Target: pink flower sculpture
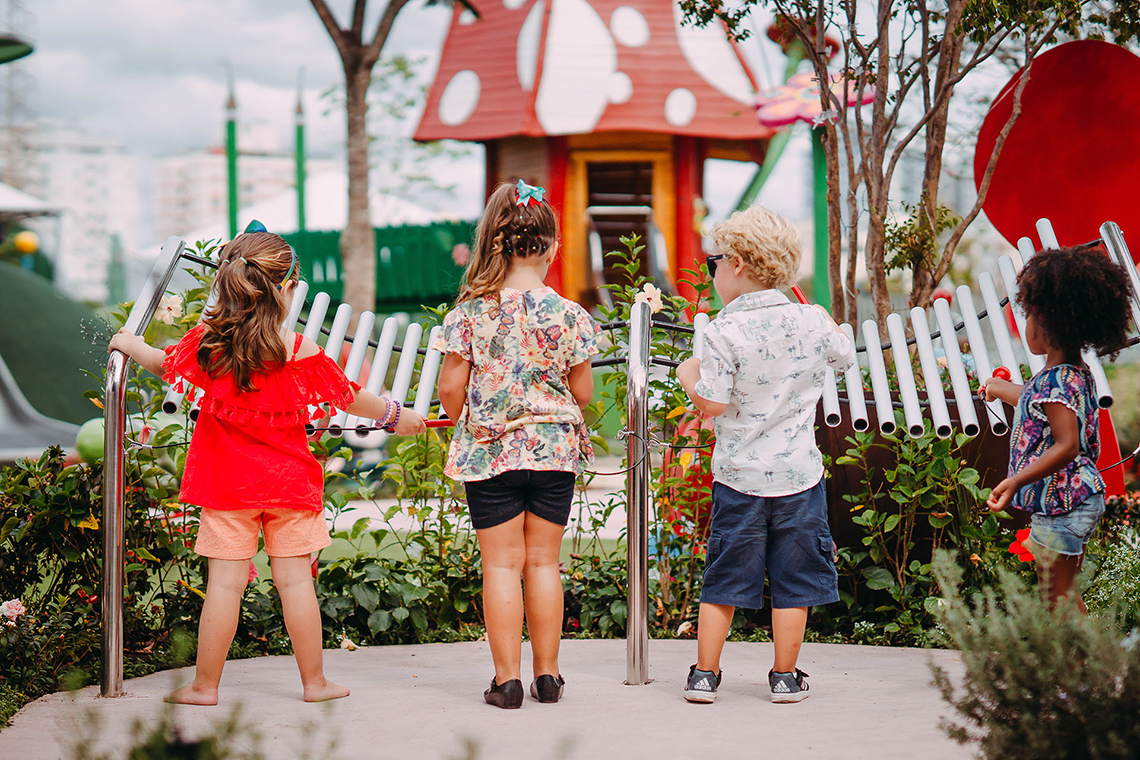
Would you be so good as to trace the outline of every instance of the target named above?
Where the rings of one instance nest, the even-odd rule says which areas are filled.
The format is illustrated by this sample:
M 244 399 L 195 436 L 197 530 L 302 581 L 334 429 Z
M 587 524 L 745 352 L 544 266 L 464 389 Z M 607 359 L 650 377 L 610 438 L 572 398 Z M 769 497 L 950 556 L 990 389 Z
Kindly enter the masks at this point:
M 0 615 L 10 621 L 14 621 L 26 612 L 25 608 L 20 599 L 13 599 L 3 602 L 0 606 Z
M 761 125 L 769 127 L 780 127 L 789 125 L 797 121 L 804 121 L 814 125 L 827 121 L 834 121 L 838 115 L 833 111 L 824 112 L 821 107 L 818 81 L 815 72 L 802 72 L 794 75 L 783 85 L 757 95 L 757 119 Z M 874 99 L 874 88 L 870 86 L 865 89 L 861 101 L 852 84 L 845 84 L 842 74 L 830 74 L 832 94 L 846 106 L 865 105 Z

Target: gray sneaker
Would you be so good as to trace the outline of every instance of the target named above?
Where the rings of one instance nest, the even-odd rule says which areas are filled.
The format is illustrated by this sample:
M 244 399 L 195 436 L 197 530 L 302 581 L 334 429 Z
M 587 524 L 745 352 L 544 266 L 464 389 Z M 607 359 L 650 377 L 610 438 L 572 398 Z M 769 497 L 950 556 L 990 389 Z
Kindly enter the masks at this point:
M 698 703 L 711 703 L 715 701 L 717 696 L 717 690 L 721 682 L 722 674 L 715 674 L 710 671 L 705 671 L 697 669 L 696 665 L 692 665 L 690 671 L 684 691 L 684 696 L 687 701 Z
M 775 703 L 792 703 L 802 701 L 808 697 L 809 687 L 806 679 L 808 675 L 797 668 L 794 673 L 781 673 L 773 671 L 769 671 L 769 682 L 771 690 L 771 701 Z

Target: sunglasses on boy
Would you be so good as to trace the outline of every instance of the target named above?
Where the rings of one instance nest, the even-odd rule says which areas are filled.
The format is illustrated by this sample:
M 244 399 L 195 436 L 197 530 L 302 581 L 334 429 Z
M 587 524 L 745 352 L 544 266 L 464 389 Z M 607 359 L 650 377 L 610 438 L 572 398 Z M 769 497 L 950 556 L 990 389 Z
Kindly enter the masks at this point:
M 710 279 L 715 277 L 717 266 L 717 262 L 725 258 L 726 254 L 715 254 L 706 256 L 705 261 Z

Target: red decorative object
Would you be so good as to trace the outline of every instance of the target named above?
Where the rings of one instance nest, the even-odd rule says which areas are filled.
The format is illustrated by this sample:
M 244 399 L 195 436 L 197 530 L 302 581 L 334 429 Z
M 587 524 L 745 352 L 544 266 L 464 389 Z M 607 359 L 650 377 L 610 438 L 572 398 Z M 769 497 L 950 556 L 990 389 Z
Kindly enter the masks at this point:
M 1009 369 L 1003 366 L 998 366 L 993 371 L 992 376 L 997 379 L 1008 381 L 1011 379 L 1011 374 Z
M 775 128 L 786 126 L 798 121 L 804 121 L 813 124 L 826 118 L 821 106 L 819 84 L 815 72 L 800 72 L 789 78 L 785 84 L 757 95 L 757 120 L 763 126 Z M 868 104 L 874 99 L 874 87 L 867 86 L 860 101 L 854 83 L 846 83 L 841 74 L 831 74 L 831 92 L 846 106 Z
M 1140 184 L 1134 180 L 1140 171 L 1140 143 L 1126 126 L 1140 123 L 1140 97 L 1134 84 L 1140 80 L 1140 58 L 1123 47 L 1095 40 L 1081 40 L 1060 45 L 1037 56 L 1032 63 L 1030 79 L 1022 95 L 1022 113 L 1010 132 L 996 165 L 983 209 L 995 228 L 1012 244 L 1025 235 L 1036 239 L 1035 221 L 1049 218 L 1061 246 L 1077 245 L 1097 239 L 1102 222 L 1131 223 L 1140 204 Z M 996 97 L 979 134 L 974 163 L 975 182 L 979 187 L 998 135 L 1011 114 L 1014 89 L 1022 73 L 1018 72 Z M 1140 247 L 1133 246 L 1133 261 L 1140 261 Z
M 932 292 L 931 299 L 932 303 L 939 300 L 946 300 L 949 306 L 953 304 L 953 293 L 949 288 L 943 287 L 939 287 Z

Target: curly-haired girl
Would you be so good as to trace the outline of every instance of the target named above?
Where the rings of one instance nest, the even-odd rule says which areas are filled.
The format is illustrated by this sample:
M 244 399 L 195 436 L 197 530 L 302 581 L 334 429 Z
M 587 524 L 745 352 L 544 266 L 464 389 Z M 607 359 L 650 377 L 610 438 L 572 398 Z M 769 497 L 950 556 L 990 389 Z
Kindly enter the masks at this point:
M 1114 351 L 1125 345 L 1128 320 L 1128 282 L 1124 271 L 1098 251 L 1070 248 L 1044 251 L 1034 256 L 1019 273 L 1017 303 L 1026 313 L 1026 340 L 1031 352 L 1046 356 L 1046 366 L 1023 386 L 991 377 L 980 392 L 987 401 L 996 398 L 1016 407 L 1011 438 L 1008 476 L 995 487 L 987 503 L 994 512 L 1010 506 L 1032 513 L 1029 547 L 1036 558 L 1041 595 L 1053 605 L 1070 598 L 1083 614 L 1087 610 L 1074 584 L 1090 537 L 1104 510 L 1105 484 L 1096 466 L 1100 447 L 1097 402 L 1091 374 L 1081 357 L 1082 350 Z

